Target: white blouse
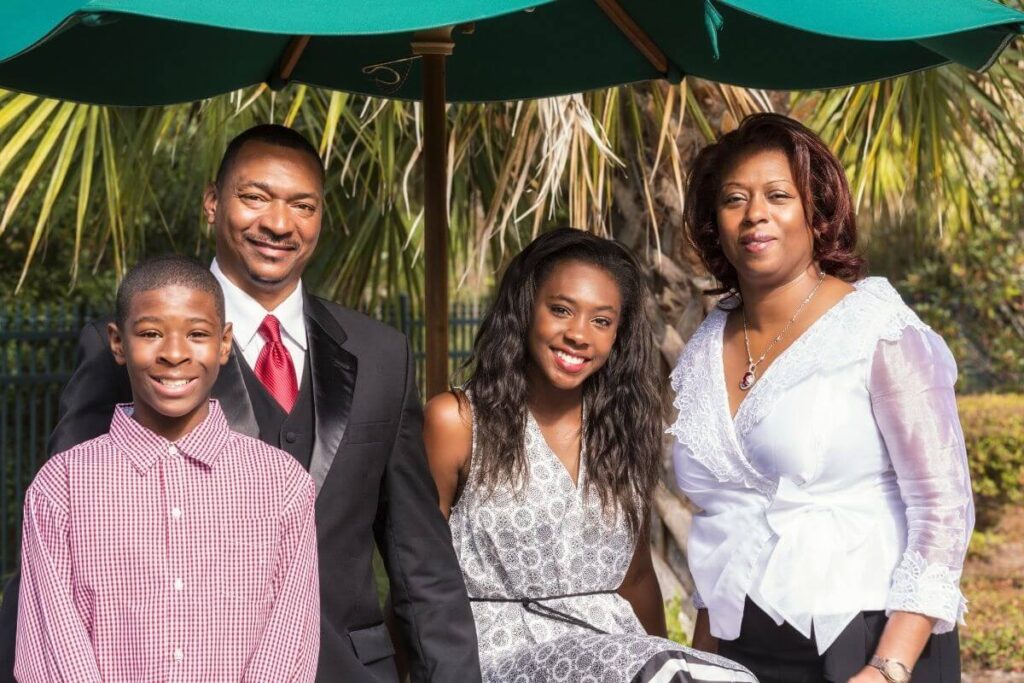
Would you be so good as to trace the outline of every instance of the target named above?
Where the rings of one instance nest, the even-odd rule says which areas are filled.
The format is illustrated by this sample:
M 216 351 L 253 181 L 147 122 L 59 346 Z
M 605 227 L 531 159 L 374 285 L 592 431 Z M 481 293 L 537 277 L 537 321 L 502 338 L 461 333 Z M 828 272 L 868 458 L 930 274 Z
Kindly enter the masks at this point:
M 767 368 L 731 418 L 722 358 L 726 310 L 713 310 L 688 343 L 671 377 L 679 415 L 668 431 L 676 437 L 675 466 L 679 487 L 702 510 L 694 519 L 688 543 L 688 561 L 697 587 L 696 604 L 708 608 L 712 635 L 729 640 L 738 638 L 745 600 L 748 596 L 778 622 L 787 621 L 807 638 L 813 636 L 822 654 L 859 612 L 873 610 L 917 612 L 937 619 L 934 633 L 950 631 L 967 610 L 958 585 L 975 517 L 964 444 L 953 389 L 958 370 L 947 346 L 904 303 L 885 278 L 867 278 L 829 310 Z

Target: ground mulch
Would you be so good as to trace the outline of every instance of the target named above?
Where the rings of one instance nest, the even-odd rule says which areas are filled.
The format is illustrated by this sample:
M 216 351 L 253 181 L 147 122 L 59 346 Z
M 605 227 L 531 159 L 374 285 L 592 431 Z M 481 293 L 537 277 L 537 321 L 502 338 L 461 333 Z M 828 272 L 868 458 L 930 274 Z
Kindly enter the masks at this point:
M 973 543 L 963 575 L 963 590 L 969 602 L 967 625 L 961 628 L 961 641 L 965 673 L 963 680 L 972 683 L 1024 683 L 1024 507 L 1011 507 L 1006 510 L 995 528 L 978 535 Z

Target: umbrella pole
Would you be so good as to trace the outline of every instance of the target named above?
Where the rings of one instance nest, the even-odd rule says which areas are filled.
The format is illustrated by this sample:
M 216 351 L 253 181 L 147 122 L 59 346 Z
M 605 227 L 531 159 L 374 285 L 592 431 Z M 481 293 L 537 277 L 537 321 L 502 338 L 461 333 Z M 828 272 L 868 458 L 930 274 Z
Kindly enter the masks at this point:
M 426 397 L 430 398 L 448 389 L 448 278 L 447 255 L 448 228 L 447 193 L 445 59 L 452 52 L 451 27 L 417 33 L 412 44 L 413 53 L 421 56 L 423 81 L 424 153 L 424 230 L 425 286 Z

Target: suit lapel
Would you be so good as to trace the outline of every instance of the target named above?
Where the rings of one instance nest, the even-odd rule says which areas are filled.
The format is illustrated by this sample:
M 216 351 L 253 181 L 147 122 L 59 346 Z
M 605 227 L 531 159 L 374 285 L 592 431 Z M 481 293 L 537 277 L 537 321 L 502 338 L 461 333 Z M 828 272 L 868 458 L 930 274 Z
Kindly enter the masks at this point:
M 305 311 L 307 322 L 308 347 L 315 415 L 315 441 L 310 462 L 310 473 L 316 484 L 318 493 L 322 487 L 342 441 L 350 414 L 357 372 L 357 358 L 342 346 L 347 336 L 324 305 L 308 294 L 305 300 Z
M 259 428 L 250 398 L 248 394 L 240 365 L 242 356 L 241 352 L 236 344 L 232 343 L 232 350 L 228 363 L 221 367 L 219 374 L 212 391 L 212 396 L 218 400 L 221 408 L 229 424 L 233 430 L 254 438 L 259 438 Z

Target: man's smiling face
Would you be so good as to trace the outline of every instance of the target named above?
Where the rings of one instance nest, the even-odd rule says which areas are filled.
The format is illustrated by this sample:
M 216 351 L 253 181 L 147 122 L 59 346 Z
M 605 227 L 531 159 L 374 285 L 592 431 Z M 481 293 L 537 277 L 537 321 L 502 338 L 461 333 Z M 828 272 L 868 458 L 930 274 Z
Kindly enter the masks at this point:
M 204 211 L 208 222 L 215 229 L 217 261 L 225 275 L 235 284 L 261 302 L 277 304 L 294 290 L 315 248 L 321 229 L 323 206 L 323 186 L 321 170 L 314 159 L 301 150 L 251 140 L 242 146 L 220 186 L 210 186 L 204 198 Z

